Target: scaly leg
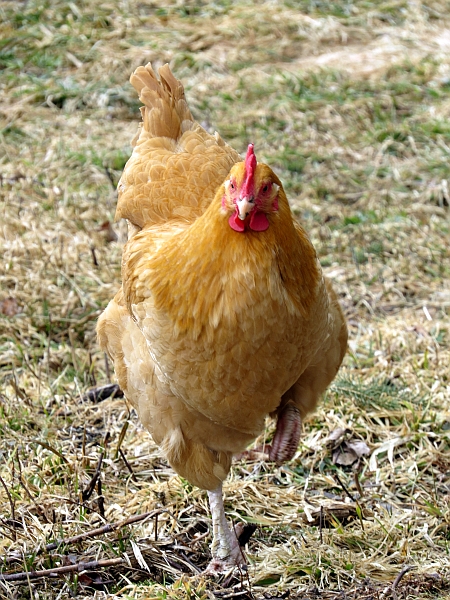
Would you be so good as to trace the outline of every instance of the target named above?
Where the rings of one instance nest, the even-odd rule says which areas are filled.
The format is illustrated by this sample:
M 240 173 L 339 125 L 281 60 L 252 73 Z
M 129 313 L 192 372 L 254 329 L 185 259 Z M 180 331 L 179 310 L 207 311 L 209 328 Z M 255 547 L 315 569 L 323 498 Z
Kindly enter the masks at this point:
M 208 491 L 208 496 L 212 518 L 213 530 L 213 540 L 211 548 L 212 560 L 208 566 L 206 572 L 214 574 L 224 572 L 236 566 L 244 566 L 246 562 L 235 533 L 228 525 L 225 514 L 222 493 L 222 484 L 215 491 Z

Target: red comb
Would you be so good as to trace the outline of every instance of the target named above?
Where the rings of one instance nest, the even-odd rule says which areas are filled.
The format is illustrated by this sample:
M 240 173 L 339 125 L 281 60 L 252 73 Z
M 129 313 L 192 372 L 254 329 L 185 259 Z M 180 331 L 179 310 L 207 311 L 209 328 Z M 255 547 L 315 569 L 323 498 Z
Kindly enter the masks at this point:
M 241 196 L 244 197 L 252 196 L 254 193 L 254 176 L 257 163 L 256 157 L 254 153 L 254 144 L 249 144 L 245 160 L 245 180 L 242 187 L 241 192 Z

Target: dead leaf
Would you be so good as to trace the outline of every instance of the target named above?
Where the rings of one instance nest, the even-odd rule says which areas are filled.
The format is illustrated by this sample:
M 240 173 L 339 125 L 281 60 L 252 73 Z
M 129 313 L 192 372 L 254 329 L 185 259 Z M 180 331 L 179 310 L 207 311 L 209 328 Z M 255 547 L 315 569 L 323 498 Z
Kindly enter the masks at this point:
M 333 448 L 332 459 L 335 465 L 350 466 L 352 465 L 363 456 L 370 454 L 370 450 L 367 444 L 362 440 L 357 439 L 343 440 L 343 438 L 350 430 L 339 429 L 332 433 L 335 434 L 336 441 L 329 442 L 330 438 L 328 438 L 328 443 Z M 338 435 L 334 432 L 344 432 Z
M 346 428 L 341 428 L 339 427 L 332 431 L 329 435 L 326 441 L 327 445 L 332 448 L 336 448 L 340 444 L 347 433 L 351 433 L 351 430 Z
M 338 465 L 345 466 L 350 466 L 358 460 L 358 456 L 352 451 L 345 448 L 345 443 L 343 445 L 336 449 L 333 453 L 332 457 L 333 463 Z
M 353 451 L 359 457 L 370 454 L 370 449 L 366 443 L 362 440 L 350 440 L 346 442 L 345 443 L 349 449 Z

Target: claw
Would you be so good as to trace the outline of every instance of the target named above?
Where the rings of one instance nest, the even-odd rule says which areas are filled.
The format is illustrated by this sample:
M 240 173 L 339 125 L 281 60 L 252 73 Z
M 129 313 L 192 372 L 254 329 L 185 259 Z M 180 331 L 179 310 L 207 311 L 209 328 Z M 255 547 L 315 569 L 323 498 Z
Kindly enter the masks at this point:
M 287 461 L 293 458 L 297 450 L 300 438 L 301 430 L 301 419 L 299 410 L 292 403 L 288 403 L 278 416 L 278 419 L 275 434 L 269 452 L 269 459 L 279 464 Z
M 221 559 L 216 557 L 211 560 L 204 572 L 205 575 L 216 576 L 224 574 L 234 570 L 234 569 L 238 569 L 242 571 L 247 571 L 247 564 L 242 562 L 242 560 L 233 560 Z

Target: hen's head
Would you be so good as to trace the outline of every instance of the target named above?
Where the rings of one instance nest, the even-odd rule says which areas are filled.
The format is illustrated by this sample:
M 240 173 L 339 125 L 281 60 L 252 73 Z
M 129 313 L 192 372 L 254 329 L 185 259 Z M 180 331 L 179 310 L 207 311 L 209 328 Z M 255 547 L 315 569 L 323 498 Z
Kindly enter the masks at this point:
M 267 165 L 257 163 L 253 144 L 249 144 L 245 162 L 237 163 L 231 170 L 229 176 L 224 185 L 225 192 L 222 201 L 222 207 L 227 213 L 231 213 L 228 221 L 231 228 L 239 232 L 243 232 L 248 228 L 254 231 L 264 231 L 270 227 L 270 220 L 267 215 L 278 211 L 278 196 L 280 185 L 279 180 Z

